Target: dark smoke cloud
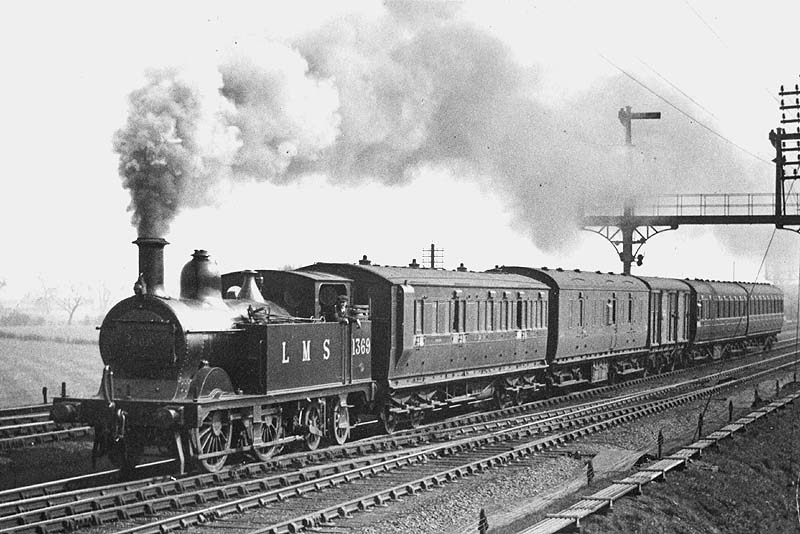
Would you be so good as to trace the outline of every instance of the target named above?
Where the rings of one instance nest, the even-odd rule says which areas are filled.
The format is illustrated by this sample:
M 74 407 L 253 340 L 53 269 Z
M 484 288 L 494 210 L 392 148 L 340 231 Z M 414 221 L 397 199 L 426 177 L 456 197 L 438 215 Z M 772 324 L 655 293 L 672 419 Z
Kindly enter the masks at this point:
M 125 188 L 130 190 L 134 224 L 142 236 L 161 236 L 167 233 L 170 222 L 182 208 L 209 204 L 212 200 L 209 196 L 214 184 L 226 174 L 230 163 L 224 147 L 236 144 L 234 132 L 225 128 L 213 117 L 209 118 L 197 84 L 186 80 L 175 70 L 165 69 L 147 72 L 148 84 L 130 95 L 130 111 L 126 126 L 117 132 L 113 140 L 115 149 L 120 155 L 119 171 Z
M 744 191 L 753 191 L 751 166 L 734 147 L 702 130 L 620 75 L 559 106 L 545 105 L 535 97 L 540 73 L 520 67 L 502 41 L 457 19 L 452 3 L 389 3 L 386 18 L 367 22 L 351 17 L 343 18 L 300 39 L 292 46 L 263 42 L 227 59 L 216 71 L 219 82 L 210 99 L 202 100 L 194 87 L 170 71 L 154 74 L 148 86 L 133 93 L 129 123 L 115 137 L 124 185 L 131 190 L 134 221 L 140 232 L 164 233 L 180 208 L 206 203 L 215 180 L 260 180 L 283 183 L 310 172 L 324 172 L 332 182 L 351 184 L 369 181 L 402 186 L 427 167 L 446 167 L 456 176 L 477 181 L 504 197 L 517 227 L 545 251 L 567 246 L 578 232 L 579 206 L 587 199 L 602 206 L 621 205 L 624 198 L 690 191 L 729 191 L 733 180 Z M 634 150 L 627 152 L 617 110 L 624 106 L 664 112 L 662 120 L 634 125 Z

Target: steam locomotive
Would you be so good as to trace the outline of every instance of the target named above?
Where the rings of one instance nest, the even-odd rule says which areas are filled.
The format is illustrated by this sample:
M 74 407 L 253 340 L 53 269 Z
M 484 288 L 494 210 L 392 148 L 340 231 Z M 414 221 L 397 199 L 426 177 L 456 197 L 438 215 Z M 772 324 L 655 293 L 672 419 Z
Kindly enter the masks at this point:
M 767 284 L 672 279 L 529 267 L 498 267 L 486 272 L 421 268 L 414 262 L 407 267 L 373 266 L 366 256 L 356 264 L 319 263 L 291 271 L 258 270 L 220 274 L 207 252 L 197 249 L 181 272 L 180 298 L 166 296 L 163 286 L 163 239 L 142 237 L 133 242 L 139 246 L 139 276 L 133 295 L 111 308 L 100 327 L 99 345 L 104 367 L 99 393 L 92 398 L 57 398 L 51 413 L 56 422 L 81 422 L 95 427 L 93 458 L 108 454 L 121 466 L 133 466 L 148 447 L 166 447 L 185 470 L 188 463 L 210 472 L 221 469 L 231 454 L 248 453 L 263 461 L 295 441 L 313 451 L 324 441 L 343 444 L 356 426 L 371 424 L 391 433 L 398 424 L 419 425 L 431 412 L 488 401 L 504 406 L 567 389 L 607 383 L 770 347 L 783 323 L 782 291 Z

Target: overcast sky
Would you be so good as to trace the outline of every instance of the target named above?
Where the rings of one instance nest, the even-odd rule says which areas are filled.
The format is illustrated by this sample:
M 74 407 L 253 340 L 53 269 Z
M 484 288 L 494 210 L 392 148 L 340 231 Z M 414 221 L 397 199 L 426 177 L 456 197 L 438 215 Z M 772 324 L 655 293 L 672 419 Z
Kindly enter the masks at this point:
M 124 295 L 136 279 L 136 229 L 131 222 L 131 193 L 123 187 L 113 138 L 128 123 L 130 94 L 148 84 L 147 69 L 173 67 L 209 98 L 219 97 L 219 80 L 249 82 L 255 79 L 221 67 L 244 57 L 273 74 L 284 59 L 309 92 L 289 95 L 299 109 L 276 118 L 258 116 L 254 127 L 297 128 L 297 119 L 327 118 L 328 135 L 279 134 L 289 161 L 272 175 L 222 180 L 212 188 L 210 202 L 180 208 L 169 224 L 166 272 L 168 289 L 177 287 L 178 272 L 195 248 L 207 248 L 223 270 L 300 266 L 316 261 L 354 261 L 366 253 L 379 264 L 406 264 L 432 242 L 444 250 L 445 267 L 454 268 L 461 262 L 478 271 L 499 264 L 545 265 L 621 271 L 612 245 L 588 232 L 565 236 L 547 228 L 548 219 L 559 225 L 560 205 L 581 190 L 570 185 L 577 175 L 623 192 L 613 162 L 625 170 L 624 132 L 616 117 L 620 106 L 663 113 L 661 124 L 634 125 L 634 142 L 640 149 L 633 166 L 634 184 L 675 182 L 683 193 L 772 192 L 774 176 L 767 133 L 778 125 L 777 86 L 800 82 L 792 26 L 800 17 L 799 2 L 686 1 L 463 2 L 443 6 L 346 2 L 197 3 L 5 2 L 0 23 L 2 189 L 0 196 L 0 277 L 9 281 L 1 296 L 18 296 L 47 279 L 53 285 L 103 283 Z M 758 269 L 772 229 L 739 229 L 733 236 L 698 228 L 683 228 L 657 236 L 644 247 L 645 265 L 635 273 L 720 278 L 753 279 Z M 421 98 L 400 101 L 399 122 L 382 124 L 384 141 L 398 158 L 411 160 L 390 180 L 380 166 L 361 165 L 361 155 L 343 167 L 341 159 L 372 141 L 354 140 L 385 117 L 369 110 L 377 88 L 367 83 L 386 71 L 382 57 L 395 59 L 430 84 L 412 87 Z M 486 85 L 500 89 L 468 88 L 470 118 L 460 125 L 436 123 L 441 115 L 456 123 L 463 114 L 449 115 L 415 108 L 450 88 L 440 80 L 461 84 L 456 67 L 440 78 L 444 48 L 473 69 L 484 68 Z M 472 130 L 491 138 L 493 154 L 507 150 L 507 157 L 482 158 L 440 142 L 456 126 L 468 132 L 475 120 L 482 121 Z M 709 179 L 690 177 L 691 172 L 711 173 L 730 158 L 736 171 Z M 237 111 L 233 140 L 246 147 L 244 107 Z M 332 56 L 331 42 L 357 49 L 356 60 Z M 548 207 L 548 197 L 525 192 L 528 177 L 558 199 Z M 407 72 L 392 71 L 397 87 L 382 83 L 380 90 L 404 92 Z M 775 243 L 796 251 L 797 235 L 781 232 Z M 528 117 L 540 117 L 547 127 L 534 136 L 525 126 Z M 267 84 L 240 89 L 250 99 L 275 86 Z M 366 80 L 364 96 L 353 93 L 354 72 Z M 514 89 L 513 99 L 507 99 L 503 83 Z M 695 161 L 714 168 L 697 172 Z M 594 114 L 599 101 L 608 112 Z M 434 74 L 425 79 L 422 63 Z

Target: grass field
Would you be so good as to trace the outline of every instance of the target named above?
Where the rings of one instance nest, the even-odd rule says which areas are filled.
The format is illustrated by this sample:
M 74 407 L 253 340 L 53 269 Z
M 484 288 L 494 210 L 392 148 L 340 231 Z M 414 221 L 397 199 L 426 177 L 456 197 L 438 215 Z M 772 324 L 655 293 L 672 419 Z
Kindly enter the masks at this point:
M 98 391 L 102 368 L 102 361 L 96 343 L 71 343 L 18 339 L 0 337 L 0 408 L 42 403 L 42 387 L 48 387 L 48 400 L 60 394 L 62 382 L 66 382 L 68 396 L 94 395 Z M 95 341 L 97 333 L 92 329 Z M 41 330 L 48 327 L 34 327 Z
M 0 327 L 0 337 L 7 338 L 48 340 L 71 343 L 96 344 L 98 339 L 98 331 L 94 325 L 65 325 L 58 325 L 20 326 L 10 327 Z

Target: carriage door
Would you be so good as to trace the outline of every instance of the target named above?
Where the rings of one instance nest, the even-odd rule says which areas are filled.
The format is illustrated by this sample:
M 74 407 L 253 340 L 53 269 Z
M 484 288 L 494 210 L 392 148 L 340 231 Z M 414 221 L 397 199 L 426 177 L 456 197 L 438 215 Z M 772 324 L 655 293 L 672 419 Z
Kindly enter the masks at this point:
M 673 343 L 677 340 L 678 312 L 678 295 L 674 292 L 667 293 L 668 316 L 668 333 L 667 341 Z
M 651 343 L 660 345 L 662 342 L 661 334 L 662 314 L 662 297 L 661 292 L 655 291 L 650 294 L 651 300 L 651 304 L 650 308 L 651 312 L 650 324 L 651 338 Z

